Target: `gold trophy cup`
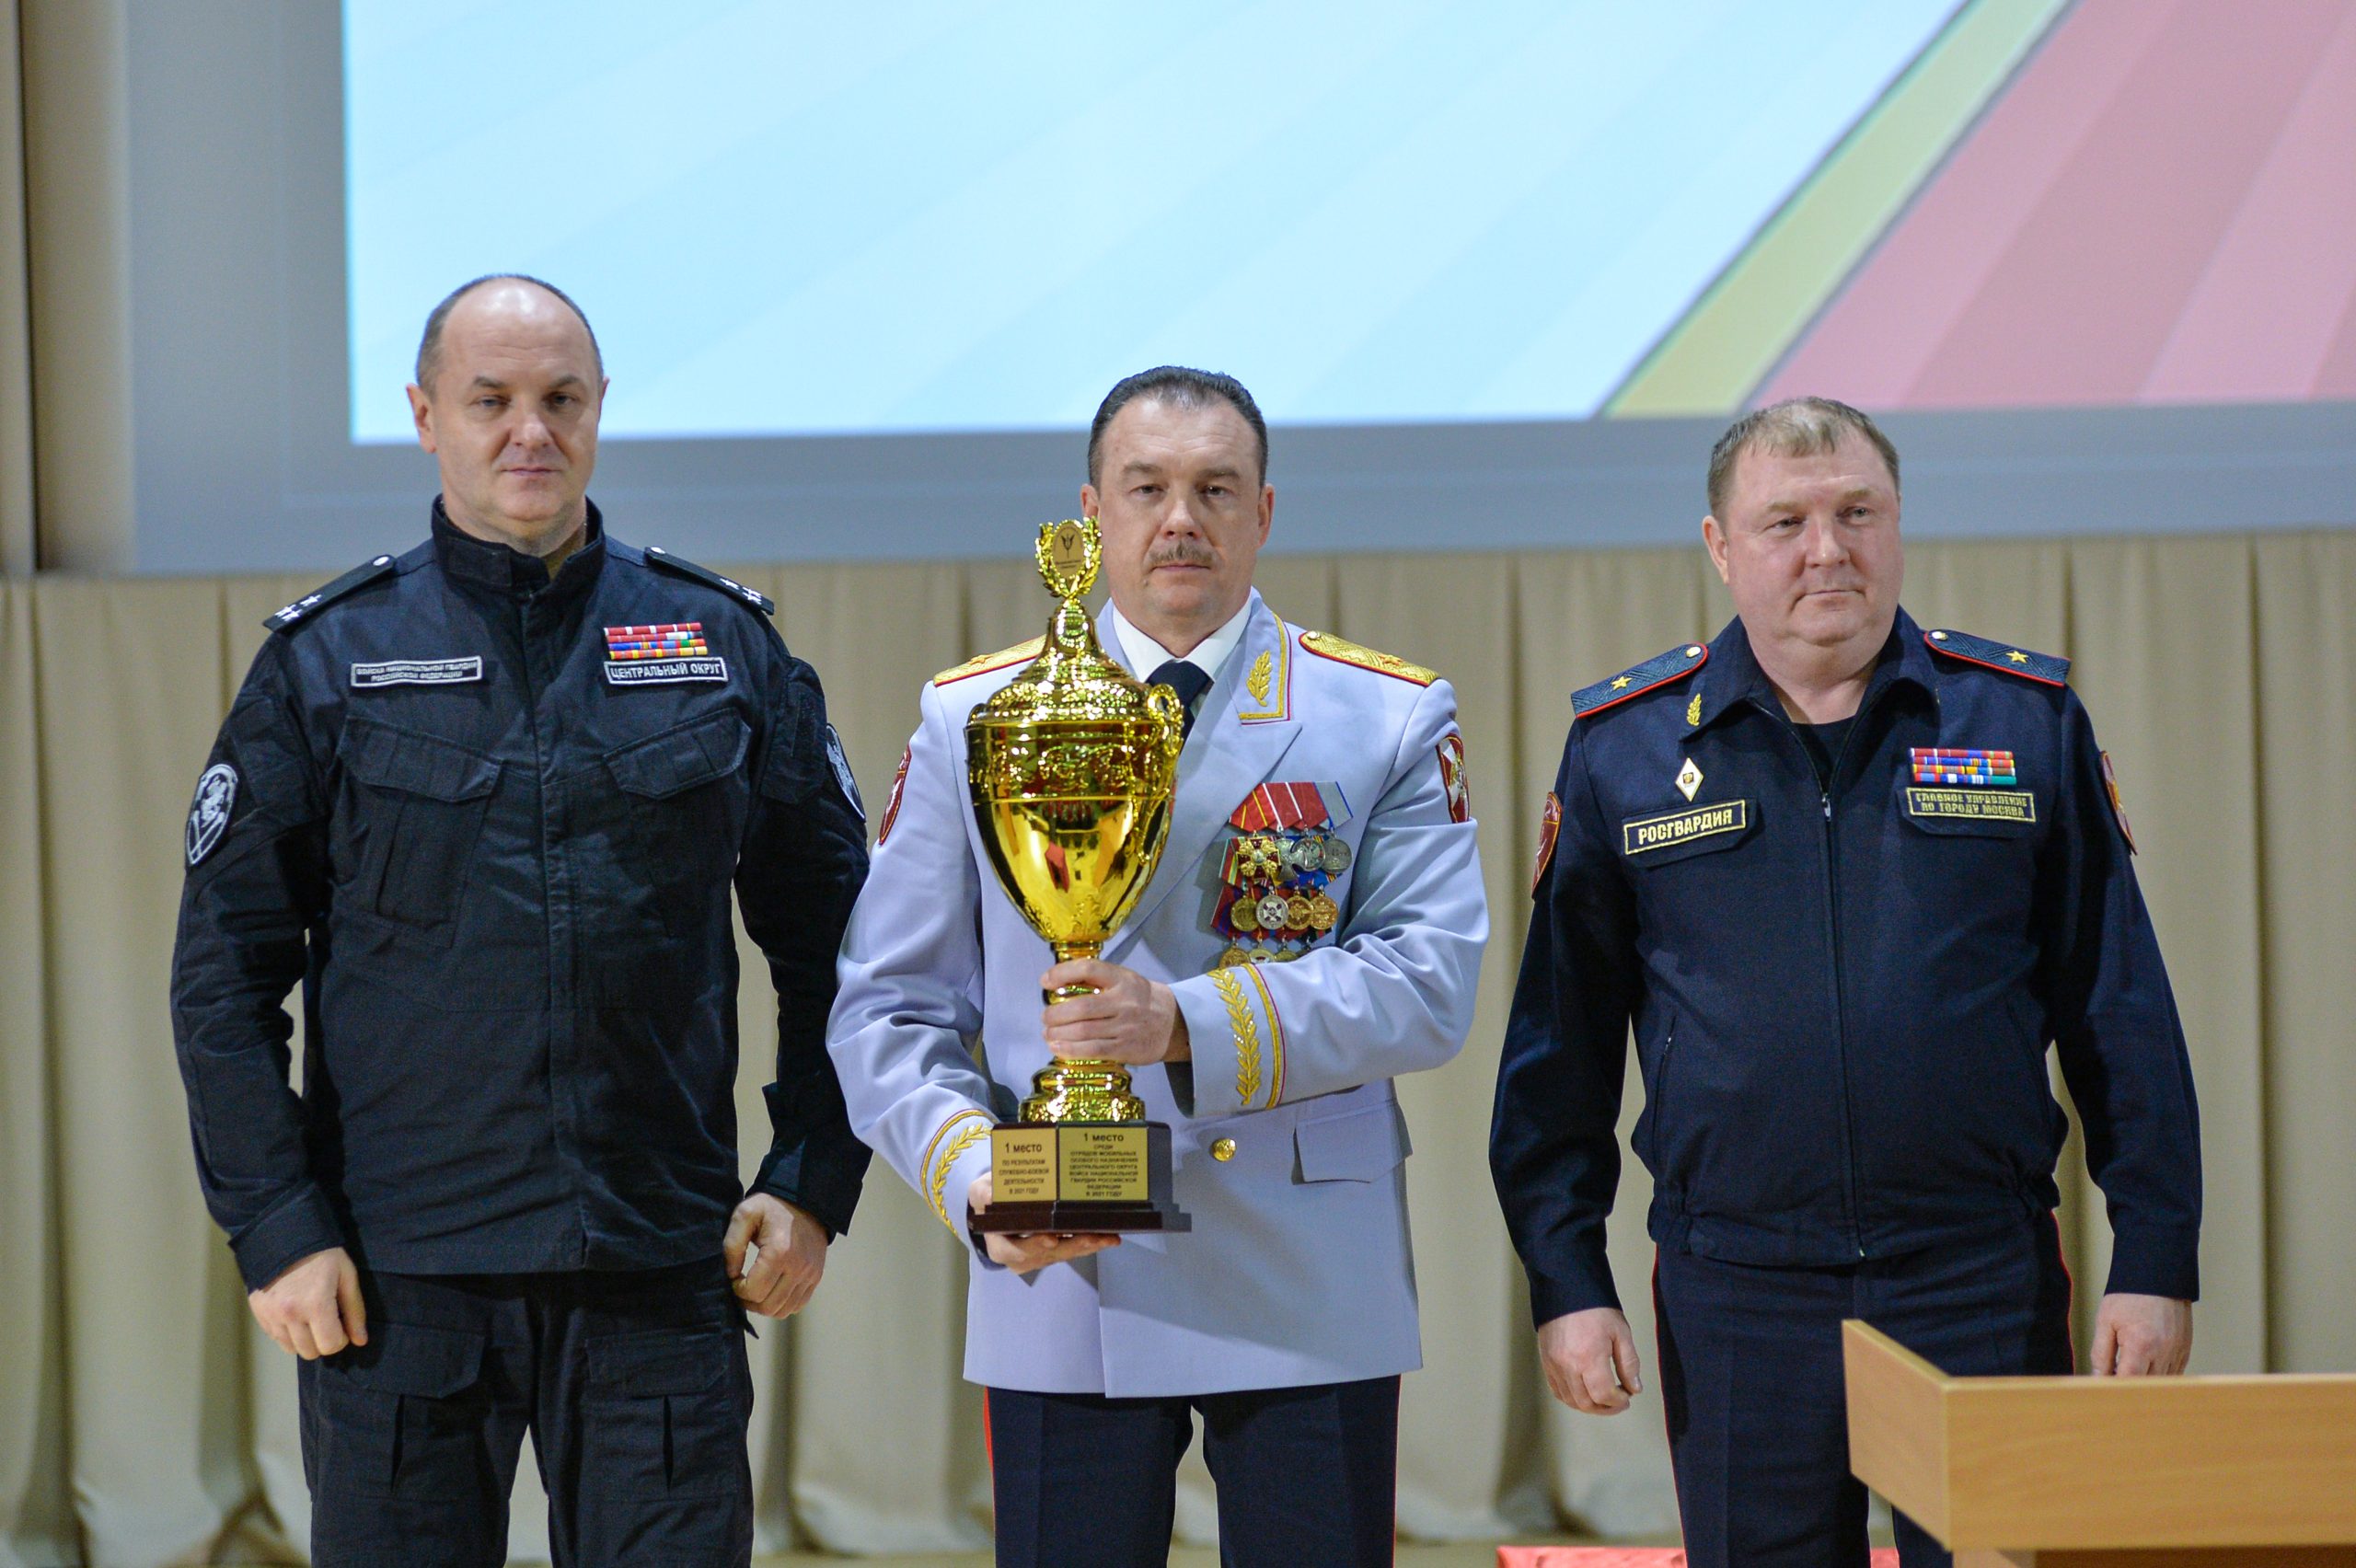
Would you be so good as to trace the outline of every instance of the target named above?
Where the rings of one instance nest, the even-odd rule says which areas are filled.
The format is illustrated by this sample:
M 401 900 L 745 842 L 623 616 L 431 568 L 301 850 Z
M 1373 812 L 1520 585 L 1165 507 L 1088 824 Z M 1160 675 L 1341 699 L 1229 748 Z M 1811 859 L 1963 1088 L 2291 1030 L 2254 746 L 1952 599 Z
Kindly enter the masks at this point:
M 993 869 L 1011 900 L 1061 961 L 1095 957 L 1152 880 L 1169 829 L 1184 715 L 1172 688 L 1139 684 L 1103 653 L 1081 601 L 1097 576 L 1102 548 L 1093 519 L 1045 525 L 1037 544 L 1038 569 L 1057 603 L 1042 653 L 970 716 L 966 726 L 970 798 Z M 972 1222 L 978 1230 L 1087 1232 L 1190 1229 L 1190 1219 L 1171 1198 L 1170 1127 L 1149 1121 L 1123 1065 L 1109 1060 L 1060 1059 L 1037 1073 L 1018 1121 L 992 1130 L 992 1202 Z M 1085 987 L 1066 987 L 1052 1001 L 1087 993 Z

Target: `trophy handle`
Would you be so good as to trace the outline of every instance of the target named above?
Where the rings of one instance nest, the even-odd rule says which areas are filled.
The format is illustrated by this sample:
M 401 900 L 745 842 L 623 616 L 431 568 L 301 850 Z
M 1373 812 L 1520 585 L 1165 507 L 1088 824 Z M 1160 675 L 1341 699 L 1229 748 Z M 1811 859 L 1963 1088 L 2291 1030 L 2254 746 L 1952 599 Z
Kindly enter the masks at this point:
M 1166 685 L 1153 685 L 1147 688 L 1148 709 L 1162 724 L 1164 744 L 1169 755 L 1174 758 L 1183 744 L 1184 730 L 1184 710 L 1173 687 Z

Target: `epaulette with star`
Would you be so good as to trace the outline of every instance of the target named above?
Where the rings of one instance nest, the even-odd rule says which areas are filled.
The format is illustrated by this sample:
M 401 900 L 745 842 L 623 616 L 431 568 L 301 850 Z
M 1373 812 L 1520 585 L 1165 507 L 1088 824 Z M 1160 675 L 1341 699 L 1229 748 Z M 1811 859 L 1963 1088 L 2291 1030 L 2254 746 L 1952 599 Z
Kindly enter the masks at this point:
M 960 664 L 940 672 L 933 678 L 932 685 L 939 686 L 1036 658 L 1044 651 L 1045 640 L 1041 637 L 1034 637 L 1011 647 L 978 655 Z
M 1700 669 L 1708 660 L 1708 648 L 1702 643 L 1689 643 L 1664 652 L 1634 666 L 1611 678 L 1578 690 L 1573 696 L 1574 720 L 1585 718 L 1680 679 Z
M 1924 634 L 1926 643 L 1934 652 L 2051 686 L 2065 686 L 2071 663 L 2067 658 L 2024 650 L 2015 645 L 1991 640 L 1951 629 L 1933 629 Z
M 1430 686 L 1439 678 L 1437 672 L 1386 652 L 1377 651 L 1324 631 L 1305 631 L 1299 638 L 1299 644 L 1307 651 L 1321 657 L 1381 674 L 1422 686 Z
M 719 590 L 774 617 L 775 603 L 761 593 L 719 572 L 671 553 L 658 546 L 646 546 L 643 554 L 650 564 Z
M 286 605 L 266 618 L 262 624 L 271 632 L 283 632 L 308 619 L 316 611 L 395 571 L 394 557 L 381 555 Z

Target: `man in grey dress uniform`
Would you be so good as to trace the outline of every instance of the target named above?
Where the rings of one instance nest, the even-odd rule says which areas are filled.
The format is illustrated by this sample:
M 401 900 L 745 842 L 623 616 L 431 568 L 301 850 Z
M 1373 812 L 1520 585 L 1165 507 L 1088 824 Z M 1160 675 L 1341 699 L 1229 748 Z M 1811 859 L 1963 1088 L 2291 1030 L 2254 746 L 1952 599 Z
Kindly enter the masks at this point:
M 1487 920 L 1452 693 L 1432 671 L 1287 622 L 1251 585 L 1273 513 L 1264 422 L 1247 390 L 1230 377 L 1164 366 L 1121 382 L 1097 412 L 1080 503 L 1099 522 L 1111 600 L 1097 627 L 1103 648 L 1139 678 L 1174 686 L 1189 710 L 1171 835 L 1153 881 L 1101 959 L 1059 964 L 989 874 L 967 794 L 964 720 L 1037 653 L 1037 642 L 975 659 L 931 682 L 880 831 L 871 879 L 846 935 L 829 1040 L 855 1126 L 972 1249 L 965 1375 L 987 1388 L 1000 1563 L 1160 1563 L 1169 1545 L 1176 1470 L 1200 1412 L 1230 1563 L 1386 1564 L 1391 1559 L 1399 1376 L 1421 1363 L 1402 1165 L 1411 1147 L 1392 1079 L 1449 1061 L 1467 1033 Z M 1195 1225 L 1184 1234 L 975 1236 L 967 1216 L 990 1199 L 990 1129 L 1053 1055 L 1128 1062 L 1151 1119 L 1172 1124 L 1176 1198 Z M 1042 1010 L 1041 989 L 1077 982 L 1098 993 Z

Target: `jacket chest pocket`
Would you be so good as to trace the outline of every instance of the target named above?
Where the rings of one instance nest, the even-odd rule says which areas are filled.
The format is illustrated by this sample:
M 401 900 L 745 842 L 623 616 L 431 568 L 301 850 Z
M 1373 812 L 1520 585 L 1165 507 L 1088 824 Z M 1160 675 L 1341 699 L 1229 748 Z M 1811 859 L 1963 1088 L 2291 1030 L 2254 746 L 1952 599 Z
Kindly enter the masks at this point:
M 353 717 L 346 721 L 341 761 L 355 785 L 354 817 L 360 838 L 354 894 L 377 917 L 448 939 L 500 772 L 499 761 L 444 739 Z
M 688 928 L 714 886 L 724 887 L 733 871 L 747 799 L 741 774 L 751 739 L 750 726 L 734 713 L 721 711 L 605 753 L 604 763 L 620 793 L 625 841 L 643 883 L 657 894 L 666 924 Z

